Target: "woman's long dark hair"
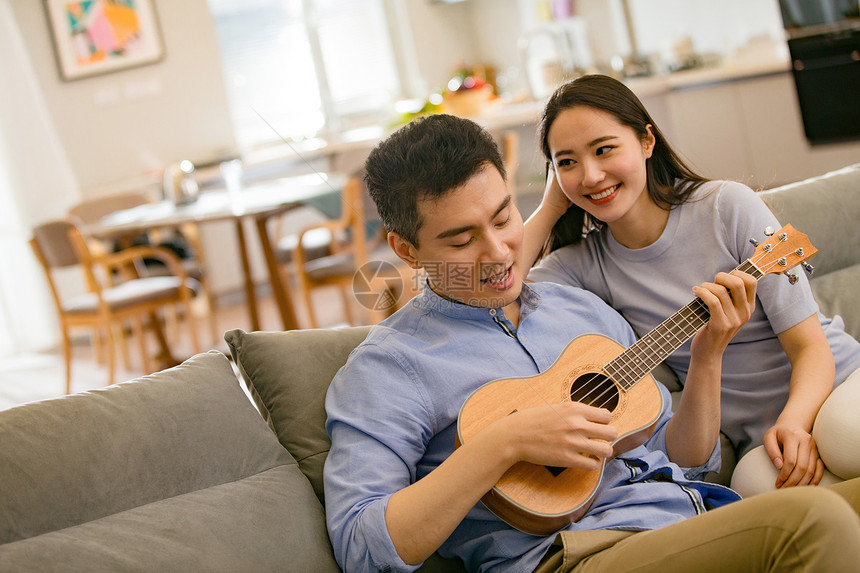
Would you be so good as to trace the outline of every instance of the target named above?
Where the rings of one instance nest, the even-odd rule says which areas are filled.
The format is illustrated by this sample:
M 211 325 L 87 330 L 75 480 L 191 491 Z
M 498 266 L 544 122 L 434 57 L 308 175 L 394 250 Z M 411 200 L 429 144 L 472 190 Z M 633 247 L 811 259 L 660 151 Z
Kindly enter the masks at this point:
M 707 180 L 688 167 L 673 150 L 639 99 L 627 86 L 611 77 L 602 75 L 586 75 L 568 82 L 557 88 L 547 102 L 538 127 L 541 148 L 547 161 L 547 176 L 552 168 L 552 161 L 548 141 L 548 133 L 555 120 L 563 111 L 579 106 L 586 106 L 612 114 L 621 124 L 631 127 L 641 140 L 649 136 L 646 126 L 651 125 L 655 141 L 652 156 L 646 160 L 647 189 L 651 199 L 660 206 L 669 210 L 687 201 L 692 192 Z M 581 208 L 572 205 L 554 226 L 541 254 L 543 256 L 563 246 L 581 241 L 588 230 L 604 228 L 604 223 L 592 217 Z

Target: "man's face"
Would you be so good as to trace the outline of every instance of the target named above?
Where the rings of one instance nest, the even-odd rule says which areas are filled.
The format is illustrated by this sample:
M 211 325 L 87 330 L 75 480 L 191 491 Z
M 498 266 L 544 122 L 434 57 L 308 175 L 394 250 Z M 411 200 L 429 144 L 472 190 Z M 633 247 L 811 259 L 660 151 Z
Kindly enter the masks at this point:
M 438 200 L 422 200 L 417 204 L 423 223 L 418 233 L 418 248 L 396 237 L 391 245 L 412 267 L 424 269 L 434 290 L 441 295 L 469 305 L 488 308 L 504 307 L 516 301 L 521 291 L 523 278 L 520 259 L 523 235 L 523 222 L 500 173 L 490 165 L 477 173 L 462 186 L 452 190 Z

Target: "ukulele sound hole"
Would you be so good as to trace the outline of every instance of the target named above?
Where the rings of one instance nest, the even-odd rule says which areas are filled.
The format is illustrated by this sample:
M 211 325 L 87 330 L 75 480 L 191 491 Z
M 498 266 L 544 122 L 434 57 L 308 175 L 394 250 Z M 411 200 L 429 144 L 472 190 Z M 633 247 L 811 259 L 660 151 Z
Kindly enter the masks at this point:
M 619 398 L 618 390 L 614 383 L 606 376 L 598 373 L 587 373 L 577 378 L 572 386 L 570 395 L 572 400 L 596 407 L 605 408 L 612 411 L 617 407 Z

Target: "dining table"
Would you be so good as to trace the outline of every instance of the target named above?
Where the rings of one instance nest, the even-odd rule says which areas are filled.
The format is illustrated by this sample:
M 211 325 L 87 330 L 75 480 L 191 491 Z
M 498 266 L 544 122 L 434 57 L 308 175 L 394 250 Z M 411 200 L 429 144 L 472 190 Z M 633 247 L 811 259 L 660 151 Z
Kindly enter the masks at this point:
M 95 223 L 87 225 L 81 230 L 88 236 L 104 239 L 139 231 L 163 228 L 178 228 L 188 223 L 206 223 L 218 221 L 233 221 L 237 240 L 247 306 L 252 330 L 261 330 L 253 271 L 248 248 L 249 242 L 243 221 L 247 219 L 254 222 L 267 269 L 274 297 L 284 331 L 299 328 L 292 300 L 289 282 L 282 273 L 269 231 L 268 221 L 273 217 L 304 205 L 325 206 L 339 203 L 340 192 L 348 177 L 342 174 L 314 173 L 305 175 L 283 177 L 235 185 L 206 188 L 193 201 L 179 204 L 168 199 L 110 213 Z

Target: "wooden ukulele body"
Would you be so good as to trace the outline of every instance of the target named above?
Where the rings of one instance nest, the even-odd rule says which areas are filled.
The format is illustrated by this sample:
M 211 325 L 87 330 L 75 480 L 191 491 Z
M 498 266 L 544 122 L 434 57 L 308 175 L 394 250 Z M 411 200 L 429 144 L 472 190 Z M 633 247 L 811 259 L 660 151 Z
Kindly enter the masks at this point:
M 478 432 L 491 423 L 518 410 L 573 400 L 609 409 L 612 413 L 612 424 L 618 431 L 619 437 L 613 444 L 616 455 L 639 445 L 649 437 L 663 407 L 662 395 L 650 373 L 626 391 L 604 373 L 603 367 L 623 352 L 624 348 L 609 338 L 599 335 L 583 335 L 570 342 L 555 364 L 544 373 L 530 377 L 499 379 L 477 389 L 462 406 L 458 420 L 457 445 L 465 443 Z M 590 471 L 571 468 L 553 468 L 522 462 L 513 465 L 481 500 L 491 511 L 514 527 L 531 534 L 547 535 L 578 519 L 588 508 L 602 478 L 605 461 L 599 469 Z

